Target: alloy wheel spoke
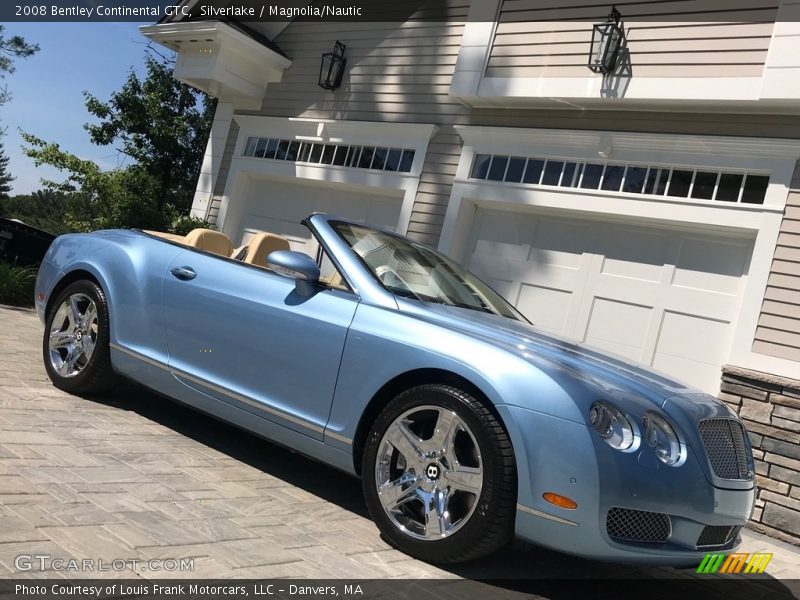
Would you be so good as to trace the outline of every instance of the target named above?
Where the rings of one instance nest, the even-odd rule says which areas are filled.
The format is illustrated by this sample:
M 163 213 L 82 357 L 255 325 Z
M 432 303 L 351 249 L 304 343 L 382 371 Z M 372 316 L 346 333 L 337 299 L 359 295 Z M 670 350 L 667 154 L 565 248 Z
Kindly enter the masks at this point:
M 427 535 L 432 536 L 443 536 L 447 534 L 451 527 L 450 517 L 447 508 L 448 507 L 449 495 L 446 490 L 436 490 L 430 495 L 426 506 L 425 523 L 425 530 Z
M 434 432 L 429 441 L 431 448 L 438 452 L 448 453 L 452 451 L 452 444 L 461 422 L 457 415 L 453 412 L 448 410 L 442 409 L 438 414 Z
M 453 468 L 447 471 L 446 478 L 447 482 L 453 490 L 457 490 L 474 494 L 478 496 L 482 488 L 482 483 L 483 479 L 481 469 L 473 467 L 467 467 L 456 464 Z
M 74 361 L 73 357 L 76 351 L 75 345 L 71 343 L 66 347 L 67 351 L 67 355 L 58 367 L 58 372 L 60 376 L 65 377 L 70 373 L 71 362 L 75 362 Z
M 71 318 L 71 325 L 74 327 L 79 327 L 82 321 L 82 314 L 80 311 L 78 304 L 78 299 L 77 295 L 73 295 L 68 299 Z
M 81 321 L 81 327 L 87 330 L 91 327 L 97 317 L 97 310 L 95 304 L 91 301 L 85 312 Z
M 422 480 L 410 473 L 406 472 L 398 478 L 383 485 L 379 490 L 379 497 L 381 502 L 387 509 L 392 510 L 414 499 L 418 498 L 418 493 L 420 486 Z
M 70 373 L 75 372 L 76 368 L 77 361 L 79 360 L 83 353 L 82 349 L 78 346 L 73 346 L 72 351 L 68 354 L 66 362 L 68 363 Z
M 87 362 L 91 357 L 94 351 L 96 342 L 92 338 L 88 331 L 84 336 L 82 341 L 83 351 Z
M 422 460 L 421 441 L 409 428 L 406 422 L 396 421 L 392 426 L 387 434 L 386 438 L 389 443 L 404 456 L 407 462 L 416 463 Z
M 66 348 L 68 344 L 74 340 L 74 335 L 67 331 L 57 331 L 50 334 L 48 344 L 50 349 L 57 349 Z

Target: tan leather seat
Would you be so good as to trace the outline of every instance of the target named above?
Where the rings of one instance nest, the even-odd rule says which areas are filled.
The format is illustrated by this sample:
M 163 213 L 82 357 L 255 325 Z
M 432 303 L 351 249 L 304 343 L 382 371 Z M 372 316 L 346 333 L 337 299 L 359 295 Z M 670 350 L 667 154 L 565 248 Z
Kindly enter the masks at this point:
M 290 250 L 290 246 L 288 240 L 282 236 L 267 232 L 263 232 L 253 236 L 249 241 L 247 253 L 242 262 L 262 267 L 267 267 L 267 256 L 272 252 L 280 250 Z
M 202 228 L 198 228 L 191 231 L 186 237 L 184 243 L 189 246 L 208 252 L 227 257 L 229 257 L 232 251 L 232 246 L 230 240 L 226 234 L 216 231 Z

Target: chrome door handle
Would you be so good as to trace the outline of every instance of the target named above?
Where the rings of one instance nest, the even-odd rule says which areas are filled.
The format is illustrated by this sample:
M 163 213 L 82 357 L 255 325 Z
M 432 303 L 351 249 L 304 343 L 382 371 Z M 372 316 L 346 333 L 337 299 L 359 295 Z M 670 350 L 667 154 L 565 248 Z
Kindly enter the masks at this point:
M 175 267 L 170 270 L 171 274 L 178 279 L 186 281 L 190 280 L 195 278 L 197 274 L 192 268 L 184 266 L 185 267 Z

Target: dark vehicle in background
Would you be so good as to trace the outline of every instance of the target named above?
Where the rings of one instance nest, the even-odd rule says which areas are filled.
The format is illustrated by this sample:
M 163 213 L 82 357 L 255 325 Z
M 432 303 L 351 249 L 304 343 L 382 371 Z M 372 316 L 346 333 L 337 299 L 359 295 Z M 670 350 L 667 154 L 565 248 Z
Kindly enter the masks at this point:
M 17 220 L 0 217 L 0 260 L 23 267 L 28 266 L 38 266 L 41 262 L 50 245 L 56 236 L 48 232 L 21 222 Z

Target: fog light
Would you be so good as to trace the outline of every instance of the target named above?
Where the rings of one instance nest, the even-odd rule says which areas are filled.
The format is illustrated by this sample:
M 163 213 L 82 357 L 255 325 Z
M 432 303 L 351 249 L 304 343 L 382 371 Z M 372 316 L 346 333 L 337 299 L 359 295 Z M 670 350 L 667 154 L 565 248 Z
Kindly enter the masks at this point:
M 572 510 L 577 508 L 577 503 L 571 499 L 567 497 L 555 493 L 549 492 L 543 493 L 543 497 L 547 502 L 564 509 Z

